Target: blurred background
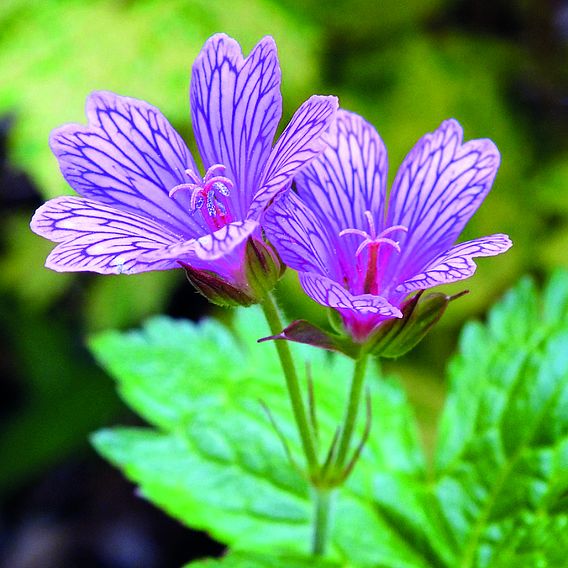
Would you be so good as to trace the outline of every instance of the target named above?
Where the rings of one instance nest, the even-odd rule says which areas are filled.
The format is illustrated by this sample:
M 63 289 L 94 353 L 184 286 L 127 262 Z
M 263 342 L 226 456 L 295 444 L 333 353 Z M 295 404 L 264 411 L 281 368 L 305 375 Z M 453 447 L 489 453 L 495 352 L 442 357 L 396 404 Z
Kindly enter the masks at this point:
M 187 530 L 136 496 L 133 487 L 93 453 L 88 441 L 89 433 L 107 424 L 137 424 L 137 419 L 120 403 L 111 380 L 98 369 L 85 347 L 85 337 L 101 329 L 133 327 L 155 312 L 196 319 L 210 310 L 178 271 L 131 276 L 104 277 L 87 274 L 57 274 L 42 267 L 52 245 L 29 231 L 30 216 L 45 199 L 70 192 L 46 143 L 50 130 L 66 122 L 84 122 L 84 100 L 91 90 L 104 89 L 146 100 L 158 106 L 193 148 L 188 108 L 188 81 L 191 64 L 207 37 L 220 30 L 238 39 L 246 53 L 266 33 L 276 37 L 283 71 L 284 120 L 312 93 L 337 94 L 343 107 L 360 113 L 376 126 L 388 147 L 392 177 L 403 157 L 421 135 L 436 128 L 444 118 L 456 117 L 464 127 L 466 139 L 486 136 L 497 142 L 503 163 L 491 194 L 468 226 L 464 239 L 501 231 L 510 234 L 516 246 L 500 259 L 481 259 L 477 275 L 466 283 L 447 288 L 454 293 L 467 287 L 472 293 L 451 305 L 441 323 L 415 351 L 386 367 L 403 378 L 421 425 L 425 447 L 434 445 L 436 420 L 445 395 L 444 369 L 465 319 L 482 318 L 490 305 L 525 272 L 542 281 L 554 267 L 568 264 L 568 2 L 560 0 L 327 0 L 141 0 L 121 1 L 3 0 L 0 4 L 0 526 L 0 566 L 12 568 L 176 568 L 195 557 L 219 554 L 223 548 L 203 535 Z M 318 306 L 289 291 L 298 287 L 293 274 L 287 274 L 280 291 L 290 318 L 309 308 L 314 319 L 326 319 Z

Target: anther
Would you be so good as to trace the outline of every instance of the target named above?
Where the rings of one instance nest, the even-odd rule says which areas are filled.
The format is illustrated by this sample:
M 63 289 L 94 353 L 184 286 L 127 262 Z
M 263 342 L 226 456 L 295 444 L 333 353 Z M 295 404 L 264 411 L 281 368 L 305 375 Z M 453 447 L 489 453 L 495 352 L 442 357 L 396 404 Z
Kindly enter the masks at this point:
M 203 179 L 195 172 L 190 169 L 185 170 L 185 174 L 189 177 L 192 183 L 185 183 L 179 184 L 170 190 L 169 195 L 172 198 L 178 191 L 186 190 L 191 192 L 190 203 L 190 207 L 192 214 L 202 209 L 205 204 L 205 211 L 201 211 L 204 219 L 207 224 L 212 230 L 216 230 L 231 222 L 231 217 L 229 209 L 230 202 L 226 199 L 230 196 L 230 191 L 233 187 L 232 181 L 228 178 L 222 175 L 226 169 L 224 165 L 220 164 L 213 164 L 207 171 Z

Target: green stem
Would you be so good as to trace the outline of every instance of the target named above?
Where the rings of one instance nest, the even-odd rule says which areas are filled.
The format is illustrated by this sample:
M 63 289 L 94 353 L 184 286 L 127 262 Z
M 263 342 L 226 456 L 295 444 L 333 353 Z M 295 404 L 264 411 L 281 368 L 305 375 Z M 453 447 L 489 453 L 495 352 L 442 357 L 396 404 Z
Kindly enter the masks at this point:
M 350 446 L 357 418 L 364 381 L 367 361 L 368 357 L 366 353 L 362 353 L 359 359 L 356 361 L 350 389 L 348 405 L 343 426 L 334 470 L 341 471 L 345 463 Z
M 310 473 L 314 473 L 318 471 L 318 461 L 315 447 L 313 431 L 310 426 L 295 367 L 287 341 L 283 340 L 276 340 L 274 342 L 280 361 L 285 378 L 292 408 Z M 276 304 L 271 295 L 267 295 L 265 299 L 261 304 L 272 335 L 279 335 L 283 329 L 283 325 Z
M 318 488 L 313 488 L 314 498 L 314 515 L 312 549 L 313 555 L 324 555 L 328 538 L 331 518 L 331 502 L 333 495 L 333 490 Z

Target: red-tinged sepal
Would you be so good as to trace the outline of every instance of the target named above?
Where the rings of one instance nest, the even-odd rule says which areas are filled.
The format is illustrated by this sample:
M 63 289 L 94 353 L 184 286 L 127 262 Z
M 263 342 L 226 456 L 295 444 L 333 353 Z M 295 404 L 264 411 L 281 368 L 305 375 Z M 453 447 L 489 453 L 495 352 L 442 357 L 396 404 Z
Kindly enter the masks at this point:
M 185 263 L 180 261 L 179 263 L 184 269 L 190 283 L 194 286 L 197 291 L 214 304 L 224 307 L 250 306 L 258 301 L 251 292 L 244 287 L 239 287 L 232 284 L 218 275 L 208 270 L 198 270 Z
M 354 343 L 349 336 L 335 334 L 320 328 L 305 320 L 296 320 L 289 325 L 279 334 L 262 338 L 257 341 L 261 342 L 271 340 L 284 340 L 311 345 L 317 347 L 332 351 L 340 352 L 355 359 L 357 358 L 362 344 Z
M 376 356 L 387 358 L 397 358 L 405 354 L 418 344 L 428 332 L 440 319 L 450 302 L 468 293 L 467 290 L 452 296 L 448 296 L 442 293 L 432 293 L 424 296 L 422 291 L 406 301 L 402 308 L 403 317 L 399 319 L 392 319 L 384 322 L 372 333 L 366 344 L 366 350 Z
M 179 263 L 184 269 L 188 279 L 195 288 L 212 303 L 224 307 L 248 306 L 261 302 L 274 287 L 276 283 L 283 274 L 285 267 L 271 245 L 253 237 L 249 237 L 246 242 L 242 267 L 236 280 L 230 281 L 212 271 L 195 268 L 181 261 Z

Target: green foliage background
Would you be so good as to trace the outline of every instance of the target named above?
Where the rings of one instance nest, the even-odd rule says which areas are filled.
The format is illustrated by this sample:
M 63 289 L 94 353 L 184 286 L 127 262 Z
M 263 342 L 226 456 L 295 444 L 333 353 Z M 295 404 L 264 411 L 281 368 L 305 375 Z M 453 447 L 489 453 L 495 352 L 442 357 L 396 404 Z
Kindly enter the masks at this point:
M 414 352 L 384 369 L 401 377 L 417 416 L 421 435 L 429 452 L 433 451 L 434 428 L 445 396 L 444 365 L 456 346 L 457 332 L 468 317 L 483 317 L 490 305 L 525 272 L 542 281 L 555 267 L 568 265 L 568 133 L 566 45 L 551 3 L 466 0 L 380 0 L 331 0 L 324 5 L 317 0 L 90 0 L 6 0 L 0 4 L 0 115 L 11 119 L 6 148 L 9 169 L 26 173 L 37 186 L 43 200 L 69 191 L 46 144 L 49 130 L 66 122 L 82 121 L 85 96 L 92 90 L 105 89 L 147 100 L 159 106 L 192 146 L 187 97 L 190 64 L 209 35 L 222 30 L 237 38 L 247 52 L 263 34 L 273 34 L 280 49 L 286 118 L 312 93 L 336 93 L 344 107 L 361 113 L 377 127 L 389 149 L 391 178 L 403 157 L 421 135 L 452 115 L 464 125 L 466 138 L 490 137 L 502 152 L 502 166 L 491 194 L 467 228 L 464 239 L 500 231 L 510 234 L 516 246 L 503 257 L 482 260 L 475 278 L 447 289 L 452 292 L 468 287 L 473 293 L 451 304 L 441 323 Z M 112 424 L 124 410 L 110 381 L 96 366 L 82 346 L 88 332 L 135 325 L 145 317 L 172 308 L 173 297 L 189 307 L 197 299 L 180 272 L 121 277 L 57 274 L 41 268 L 52 245 L 28 231 L 29 218 L 41 199 L 19 199 L 7 192 L 6 175 L 1 181 L 2 209 L 0 272 L 0 311 L 3 349 L 22 395 L 20 407 L 7 409 L 0 419 L 0 495 L 6 494 L 71 453 L 86 447 L 87 433 L 104 424 Z M 325 321 L 325 314 L 300 294 L 293 274 L 289 273 L 280 286 L 279 294 L 290 317 L 309 310 L 314 320 Z
M 442 413 L 432 467 L 419 443 L 413 412 L 398 381 L 376 370 L 369 379 L 373 420 L 369 440 L 353 473 L 335 497 L 328 555 L 339 566 L 399 568 L 519 568 L 560 566 L 568 548 L 568 317 L 568 272 L 557 272 L 541 296 L 530 279 L 524 279 L 491 310 L 486 326 L 474 321 L 464 326 L 458 353 L 448 364 L 449 394 Z M 153 427 L 102 429 L 93 438 L 94 447 L 137 484 L 142 495 L 191 527 L 201 529 L 238 551 L 266 553 L 266 566 L 277 553 L 305 555 L 310 541 L 311 509 L 309 484 L 291 465 L 259 401 L 264 402 L 296 457 L 301 454 L 286 390 L 270 344 L 255 345 L 256 338 L 269 332 L 258 307 L 238 311 L 231 330 L 213 319 L 197 324 L 162 317 L 149 320 L 139 332 L 102 332 L 90 344 L 99 362 L 117 381 L 122 398 Z M 337 424 L 341 423 L 350 367 L 349 360 L 307 347 L 294 346 L 294 358 L 301 370 L 308 362 L 312 372 L 323 458 Z

